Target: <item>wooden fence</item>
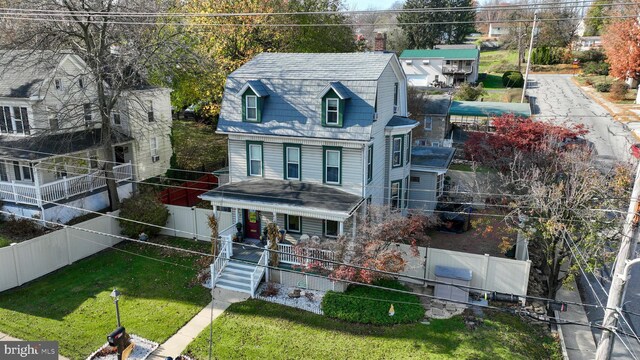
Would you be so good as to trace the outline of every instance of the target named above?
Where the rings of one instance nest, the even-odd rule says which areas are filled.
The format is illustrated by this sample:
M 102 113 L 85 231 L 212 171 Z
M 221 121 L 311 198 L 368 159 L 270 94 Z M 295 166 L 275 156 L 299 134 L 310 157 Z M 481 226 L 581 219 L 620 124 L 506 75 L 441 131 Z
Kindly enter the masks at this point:
M 201 201 L 198 196 L 214 188 L 218 185 L 218 181 L 217 177 L 211 174 L 207 174 L 197 179 L 189 182 L 186 182 L 176 187 L 167 188 L 160 192 L 160 199 L 164 204 L 190 207 L 195 205 Z

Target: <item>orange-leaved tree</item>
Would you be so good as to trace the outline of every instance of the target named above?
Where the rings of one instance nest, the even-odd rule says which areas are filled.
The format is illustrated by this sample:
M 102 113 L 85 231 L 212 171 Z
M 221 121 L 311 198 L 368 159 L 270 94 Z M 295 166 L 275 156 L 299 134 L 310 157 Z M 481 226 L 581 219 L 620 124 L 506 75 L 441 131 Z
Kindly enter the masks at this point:
M 610 74 L 617 77 L 624 78 L 632 78 L 640 81 L 640 18 L 633 18 L 631 19 L 621 19 L 611 22 L 606 28 L 602 35 L 602 41 L 607 57 L 607 61 L 610 65 Z

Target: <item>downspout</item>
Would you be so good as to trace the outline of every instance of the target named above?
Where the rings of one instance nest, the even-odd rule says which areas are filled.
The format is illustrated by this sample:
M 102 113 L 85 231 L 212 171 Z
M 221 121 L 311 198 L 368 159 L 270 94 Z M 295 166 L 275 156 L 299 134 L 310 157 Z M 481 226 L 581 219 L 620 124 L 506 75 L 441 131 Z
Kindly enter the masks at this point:
M 35 186 L 37 206 L 40 208 L 41 212 L 41 223 L 44 227 L 46 224 L 45 210 L 44 210 L 40 186 L 40 181 L 39 176 L 38 167 L 37 167 L 39 163 L 33 165 L 33 170 L 34 186 Z

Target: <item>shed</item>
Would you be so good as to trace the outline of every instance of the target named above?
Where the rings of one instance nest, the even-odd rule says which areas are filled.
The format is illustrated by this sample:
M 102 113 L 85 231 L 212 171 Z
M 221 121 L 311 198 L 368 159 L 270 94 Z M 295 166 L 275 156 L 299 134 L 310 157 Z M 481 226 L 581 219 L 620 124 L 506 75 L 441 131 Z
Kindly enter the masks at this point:
M 435 267 L 435 275 L 436 281 L 441 282 L 435 285 L 435 297 L 440 298 L 464 302 L 468 302 L 469 298 L 469 288 L 472 277 L 472 271 L 468 269 L 451 267 L 447 266 L 437 265 Z

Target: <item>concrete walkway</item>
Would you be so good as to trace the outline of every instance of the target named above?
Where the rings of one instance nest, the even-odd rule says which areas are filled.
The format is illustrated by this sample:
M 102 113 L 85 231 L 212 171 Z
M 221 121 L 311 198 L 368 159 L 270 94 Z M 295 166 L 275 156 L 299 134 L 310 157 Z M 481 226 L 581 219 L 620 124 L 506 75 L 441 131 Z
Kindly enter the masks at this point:
M 567 325 L 558 326 L 561 334 L 561 339 L 564 355 L 570 360 L 590 360 L 595 358 L 596 346 L 594 337 L 590 327 L 581 325 Z M 566 321 L 572 321 L 585 324 L 589 322 L 584 307 L 577 305 L 568 305 L 568 311 L 564 312 L 556 312 L 556 317 Z M 565 285 L 559 291 L 557 295 L 557 300 L 562 301 L 581 303 L 582 301 L 574 280 L 569 286 Z
M 10 336 L 1 332 L 0 333 L 0 342 L 3 341 L 23 341 L 23 340 Z M 69 360 L 69 359 L 61 355 L 59 355 L 58 358 L 60 360 Z
M 159 346 L 148 358 L 151 360 L 163 360 L 169 357 L 174 358 L 181 354 L 192 341 L 211 323 L 212 307 L 213 305 L 213 320 L 221 315 L 232 303 L 239 302 L 246 300 L 250 295 L 224 289 L 216 288 L 214 291 L 214 301 L 205 307 L 176 333 L 164 343 Z

